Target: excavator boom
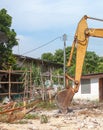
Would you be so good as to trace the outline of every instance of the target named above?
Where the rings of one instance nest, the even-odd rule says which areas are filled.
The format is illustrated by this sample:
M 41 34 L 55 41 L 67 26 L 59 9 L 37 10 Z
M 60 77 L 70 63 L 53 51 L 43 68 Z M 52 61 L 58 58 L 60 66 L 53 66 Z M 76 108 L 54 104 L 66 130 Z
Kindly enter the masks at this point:
M 72 46 L 70 55 L 69 60 L 67 64 L 68 67 L 71 66 L 72 58 L 75 46 L 76 48 L 76 62 L 75 77 L 74 79 L 70 77 L 70 76 L 66 74 L 66 79 L 67 87 L 68 85 L 68 81 L 71 80 L 74 82 L 74 88 L 73 88 L 70 86 L 65 88 L 63 91 L 59 92 L 56 96 L 56 101 L 59 108 L 62 113 L 66 113 L 71 102 L 75 93 L 77 93 L 79 89 L 80 81 L 81 78 L 83 65 L 85 57 L 88 44 L 88 41 L 90 36 L 93 37 L 103 38 L 103 29 L 89 28 L 88 27 L 87 23 L 87 19 L 91 19 L 96 20 L 103 21 L 103 20 L 90 17 L 89 17 L 85 15 L 80 21 L 78 24 L 77 29 L 75 34 L 74 39 Z

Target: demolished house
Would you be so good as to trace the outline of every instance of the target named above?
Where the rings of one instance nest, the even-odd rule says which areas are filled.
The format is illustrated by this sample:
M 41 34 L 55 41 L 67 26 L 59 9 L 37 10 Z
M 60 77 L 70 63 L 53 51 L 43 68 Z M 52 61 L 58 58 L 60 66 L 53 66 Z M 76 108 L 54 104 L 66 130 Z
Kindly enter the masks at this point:
M 16 59 L 17 59 L 17 63 L 19 67 L 27 67 L 30 71 L 14 70 L 10 69 L 12 70 L 0 70 L 0 97 L 1 101 L 4 97 L 8 97 L 9 99 L 22 98 L 22 97 L 28 95 L 26 96 L 30 97 L 30 94 L 33 89 L 33 83 L 31 75 L 32 75 L 32 70 L 29 68 L 33 65 L 34 65 L 39 68 L 40 68 L 42 72 L 41 73 L 47 72 L 51 73 L 55 70 L 59 68 L 63 68 L 63 65 L 61 64 L 57 64 L 52 62 L 44 61 L 39 59 L 35 59 L 30 57 L 24 57 L 20 55 L 15 55 Z M 49 77 L 50 79 L 50 76 Z

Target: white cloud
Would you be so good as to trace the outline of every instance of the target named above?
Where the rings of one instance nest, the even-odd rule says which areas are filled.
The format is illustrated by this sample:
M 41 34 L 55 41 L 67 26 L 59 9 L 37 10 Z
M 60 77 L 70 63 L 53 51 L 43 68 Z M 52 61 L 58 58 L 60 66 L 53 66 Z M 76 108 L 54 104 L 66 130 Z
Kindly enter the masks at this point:
M 15 0 L 15 1 L 14 5 L 11 0 L 5 1 L 7 0 L 2 0 L 1 5 L 0 7 L 4 5 L 7 9 L 9 13 L 13 16 L 13 27 L 20 31 L 21 29 L 25 31 L 36 30 L 47 29 L 53 27 L 62 26 L 67 26 L 67 25 L 70 21 L 73 22 L 72 17 L 76 18 L 77 14 L 78 16 L 80 12 L 82 12 L 84 6 L 82 5 L 85 3 L 81 2 L 81 4 L 73 2 L 74 1 L 63 0 L 65 1 L 61 0 L 56 2 L 47 2 L 44 0 L 37 0 L 39 1 L 33 0 Z
M 51 53 L 55 52 L 55 51 L 57 48 L 58 45 L 60 49 L 61 47 L 63 50 L 63 42 L 59 36 L 57 40 L 54 40 L 54 42 L 50 42 L 51 41 L 54 39 L 49 40 L 49 42 L 48 41 L 45 41 L 45 43 L 41 42 L 42 43 L 38 43 L 38 41 L 36 41 L 33 37 L 29 36 L 18 35 L 17 37 L 19 44 L 19 45 L 14 47 L 13 49 L 13 53 L 16 54 L 27 56 L 33 57 L 36 58 L 40 58 L 43 53 L 47 52 L 51 52 Z M 46 46 L 44 45 L 47 44 Z
M 19 45 L 14 47 L 13 50 L 14 53 L 19 54 L 21 55 L 25 53 L 29 50 L 33 50 L 31 49 L 35 48 L 36 44 L 35 46 L 34 39 L 33 38 L 28 36 L 18 35 L 17 37 L 19 44 Z
M 73 0 L 54 0 L 50 1 L 46 0 L 17 0 L 13 1 L 9 0 L 0 0 L 0 8 L 6 8 L 9 14 L 13 17 L 12 28 L 14 28 L 17 33 L 20 40 L 19 51 L 17 46 L 16 48 L 15 46 L 14 51 L 16 52 L 20 51 L 20 54 L 22 54 L 27 51 L 37 47 L 40 45 L 41 41 L 44 43 L 51 40 L 51 39 L 57 37 L 60 33 L 60 35 L 64 33 L 68 33 L 69 37 L 74 34 L 78 23 L 82 16 L 86 14 L 90 16 L 99 18 L 103 18 L 102 12 L 103 12 L 102 4 L 103 2 L 101 0 L 100 2 L 96 1 L 89 1 L 77 0 L 79 1 Z M 88 25 L 93 25 L 93 27 L 97 26 L 101 26 L 101 28 L 103 24 L 101 22 L 100 24 L 93 21 L 93 22 Z M 54 49 L 58 49 L 60 46 L 59 47 L 57 43 Z M 69 38 L 69 45 L 71 45 L 71 42 Z M 38 55 L 41 53 L 41 49 L 40 52 L 40 53 L 38 49 Z M 43 50 L 42 51 L 46 51 L 47 49 Z M 31 53 L 29 54 L 33 55 L 33 53 Z M 40 34 L 41 36 L 41 37 L 39 36 Z M 51 36 L 52 38 L 49 37 Z M 43 37 L 42 35 L 43 33 Z
M 87 2 L 80 0 L 77 2 L 74 0 L 58 0 L 54 1 L 41 0 L 36 1 L 36 0 L 15 0 L 14 5 L 13 2 L 10 0 L 1 0 L 1 6 L 0 4 L 1 9 L 3 7 L 7 8 L 8 12 L 12 15 L 13 19 L 13 28 L 15 28 L 18 32 L 21 31 L 28 31 L 30 32 L 40 30 L 44 30 L 52 28 L 59 28 L 68 27 L 69 25 L 73 25 L 74 22 L 74 26 L 82 16 L 86 13 L 88 13 L 88 15 L 93 13 L 96 14 L 92 11 L 94 11 L 97 13 L 99 10 L 99 9 L 95 11 L 97 3 L 100 3 L 98 2 L 94 2 L 92 6 L 94 6 L 91 8 L 90 4 L 93 2 Z M 100 4 L 97 5 L 100 6 Z

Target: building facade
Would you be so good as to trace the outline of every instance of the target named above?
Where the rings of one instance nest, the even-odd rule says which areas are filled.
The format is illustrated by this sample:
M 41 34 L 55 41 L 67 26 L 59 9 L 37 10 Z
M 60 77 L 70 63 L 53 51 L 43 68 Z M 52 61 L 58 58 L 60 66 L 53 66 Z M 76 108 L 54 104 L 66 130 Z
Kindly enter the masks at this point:
M 55 63 L 53 62 L 40 59 L 33 58 L 25 56 L 15 54 L 15 56 L 17 60 L 17 64 L 21 67 L 25 66 L 23 67 L 29 67 L 33 65 L 35 65 L 35 67 L 39 67 L 41 69 L 42 73 L 47 72 L 51 72 L 59 68 L 63 69 L 63 64 Z
M 75 94 L 74 99 L 79 99 L 94 100 L 103 101 L 103 73 L 99 73 L 97 74 L 91 74 L 82 76 L 80 85 L 78 93 Z

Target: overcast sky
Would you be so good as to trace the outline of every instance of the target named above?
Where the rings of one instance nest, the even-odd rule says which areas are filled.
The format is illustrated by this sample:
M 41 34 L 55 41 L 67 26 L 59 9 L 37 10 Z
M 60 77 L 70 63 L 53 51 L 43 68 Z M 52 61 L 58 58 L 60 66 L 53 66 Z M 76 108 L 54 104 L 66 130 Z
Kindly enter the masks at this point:
M 14 47 L 13 50 L 14 53 L 28 56 L 36 58 L 40 58 L 41 54 L 43 53 L 50 52 L 54 53 L 56 49 L 63 49 L 64 46 L 62 38 L 63 34 L 67 34 L 68 38 L 67 39 L 66 46 L 71 46 L 77 25 L 80 19 L 85 15 L 98 18 L 103 19 L 103 1 L 101 0 L 96 1 L 92 0 L 12 0 L 0 0 L 0 9 L 4 8 L 7 10 L 8 14 L 12 16 L 12 28 L 15 29 L 16 33 L 17 33 L 17 37 L 19 40 L 19 46 Z M 103 39 L 93 38 L 89 38 L 89 43 L 88 50 L 93 51 L 95 51 L 98 55 L 102 55 L 103 57 Z M 99 22 L 93 21 L 89 23 L 88 23 L 90 27 L 96 27 L 103 28 L 103 22 Z M 49 44 L 48 45 L 41 48 L 39 48 L 41 46 L 47 43 L 53 40 L 55 40 Z

